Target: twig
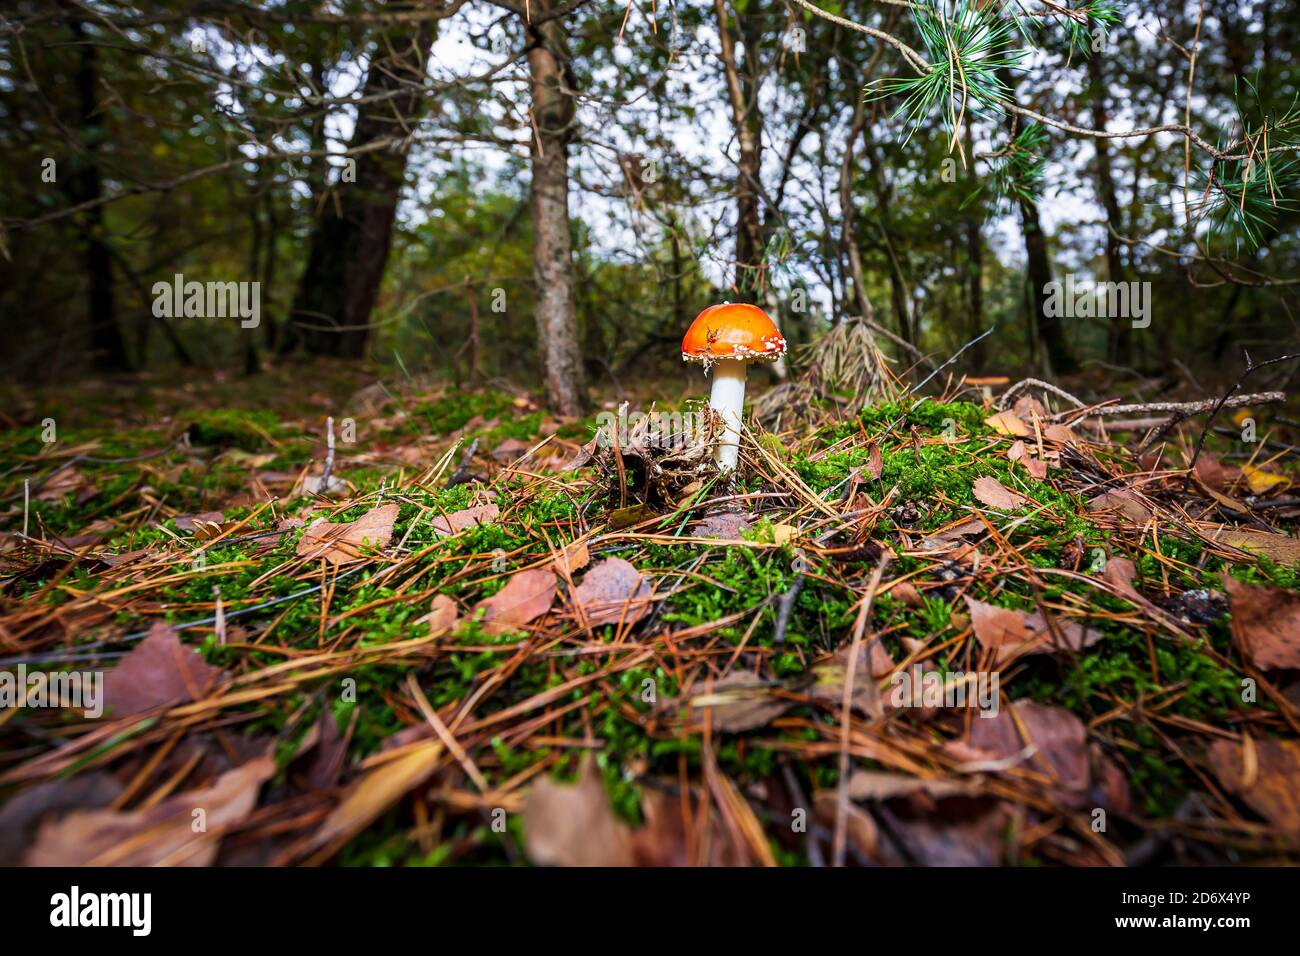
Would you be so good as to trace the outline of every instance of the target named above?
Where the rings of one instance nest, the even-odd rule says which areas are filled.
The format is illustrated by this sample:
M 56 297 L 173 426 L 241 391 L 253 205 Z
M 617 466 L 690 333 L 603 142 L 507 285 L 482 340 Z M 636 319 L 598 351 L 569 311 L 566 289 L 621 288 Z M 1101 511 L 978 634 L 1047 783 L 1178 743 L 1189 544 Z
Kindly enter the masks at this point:
M 456 469 L 448 479 L 446 487 L 451 488 L 477 479 L 477 477 L 469 472 L 469 466 L 479 444 L 479 438 L 475 437 L 464 453 Z
M 783 644 L 794 605 L 804 584 L 804 575 L 802 570 L 803 562 L 799 561 L 797 565 L 795 578 L 789 589 L 781 595 L 778 601 L 778 610 L 773 639 L 775 644 Z
M 1193 402 L 1159 402 L 1123 405 L 1093 406 L 1076 419 L 1122 415 L 1157 414 L 1188 416 L 1207 412 L 1216 413 L 1221 409 L 1280 403 L 1286 400 L 1285 392 L 1271 391 L 1233 397 L 1225 396 L 1219 399 L 1209 399 Z M 1077 409 L 1052 415 L 1053 421 L 1074 415 L 1084 409 Z M 1239 380 L 1234 389 L 1241 385 Z
M 1189 463 L 1184 480 L 1184 489 L 1190 486 L 1191 476 L 1203 448 L 1204 442 L 1218 412 L 1232 401 L 1232 397 L 1252 372 L 1267 366 L 1299 358 L 1300 353 L 1290 353 L 1272 358 L 1256 364 L 1251 358 L 1248 351 L 1244 351 L 1246 367 L 1232 387 L 1213 407 L 1207 420 L 1199 436 L 1194 453 Z M 1264 393 L 1262 394 L 1276 396 L 1273 401 L 1285 401 L 1285 394 L 1280 392 Z M 1259 399 L 1263 396 L 1245 396 Z
M 1061 398 L 1070 402 L 1077 408 L 1085 408 L 1086 404 L 1073 395 L 1053 384 L 1034 378 L 1026 378 L 1009 387 L 998 399 L 998 408 L 1003 409 L 1008 408 L 1012 396 L 1031 387 L 1035 387 Z

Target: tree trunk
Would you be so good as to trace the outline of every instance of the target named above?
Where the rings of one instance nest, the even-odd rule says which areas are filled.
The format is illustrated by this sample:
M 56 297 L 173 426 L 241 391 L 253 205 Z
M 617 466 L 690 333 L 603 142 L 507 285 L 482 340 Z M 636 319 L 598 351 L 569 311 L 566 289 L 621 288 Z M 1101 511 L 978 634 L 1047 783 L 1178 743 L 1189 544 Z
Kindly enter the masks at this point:
M 588 407 L 584 371 L 579 353 L 568 201 L 567 145 L 572 138 L 576 111 L 565 43 L 565 31 L 559 17 L 528 27 L 530 42 L 528 57 L 531 79 L 532 111 L 536 134 L 532 144 L 530 201 L 534 232 L 533 265 L 537 333 L 550 408 L 561 415 L 580 416 Z M 531 8 L 540 15 L 554 8 L 554 0 L 540 0 Z
M 1046 303 L 1053 277 L 1046 239 L 1041 227 L 1036 202 L 1022 198 L 1018 201 L 1027 260 L 1027 280 L 1030 287 L 1030 307 L 1038 338 L 1044 348 L 1051 373 L 1060 374 L 1076 370 L 1077 366 L 1071 350 L 1065 338 L 1060 316 L 1049 315 Z
M 970 212 L 966 225 L 966 235 L 968 282 L 968 302 L 970 321 L 969 339 L 975 339 L 983 330 L 983 305 L 982 292 L 983 270 L 983 250 L 980 209 L 976 205 Z M 985 339 L 972 344 L 969 355 L 970 367 L 983 370 L 986 360 Z M 967 124 L 967 154 L 974 156 L 974 141 L 971 126 Z
M 864 97 L 859 96 L 856 101 L 839 176 L 839 196 L 841 219 L 841 234 L 840 241 L 842 252 L 847 259 L 858 313 L 866 321 L 875 321 L 875 311 L 868 295 L 860 251 L 858 247 L 855 228 L 856 211 L 852 200 L 853 157 L 856 144 L 866 122 Z
M 1020 213 L 1027 263 L 1027 280 L 1029 287 L 1029 306 L 1036 337 L 1044 349 L 1050 373 L 1059 374 L 1075 371 L 1078 366 L 1065 336 L 1060 316 L 1048 315 L 1047 302 L 1053 277 L 1046 237 L 1042 230 L 1036 201 L 1031 198 L 1017 197 L 1017 203 Z M 1008 114 L 1008 135 L 1014 137 L 1019 127 L 1017 114 Z M 1001 75 L 1008 88 L 1014 91 L 1014 79 L 1007 70 Z
M 1104 138 L 1096 138 L 1095 143 L 1099 197 L 1106 215 L 1107 232 L 1106 247 L 1107 279 L 1111 282 L 1126 282 L 1118 235 L 1122 229 L 1121 215 L 1112 174 L 1109 142 Z M 1092 112 L 1094 129 L 1105 130 L 1108 122 L 1103 57 L 1102 51 L 1094 51 L 1087 61 L 1092 90 Z M 1131 323 L 1123 317 L 1111 316 L 1108 332 L 1108 354 L 1113 363 L 1126 366 L 1132 362 L 1132 334 Z
M 863 125 L 862 135 L 868 167 L 877 201 L 878 223 L 884 249 L 890 265 L 889 274 L 892 300 L 901 338 L 911 345 L 916 345 L 918 332 L 912 306 L 910 283 L 904 261 L 895 243 L 892 226 L 892 192 L 886 177 L 883 159 L 872 136 L 871 124 Z
M 274 299 L 274 294 L 278 268 L 278 244 L 280 220 L 276 212 L 275 195 L 272 190 L 268 190 L 265 197 L 267 216 L 267 233 L 265 259 L 262 270 L 261 281 L 263 304 L 261 320 L 264 326 L 264 342 L 267 350 L 273 354 L 278 344 L 277 312 Z
M 253 278 L 259 276 L 263 238 L 263 232 L 260 209 L 263 191 L 265 187 L 262 169 L 260 165 L 252 182 L 248 203 L 250 222 L 249 274 Z M 244 375 L 255 375 L 260 368 L 257 346 L 257 330 L 240 330 L 244 340 Z
M 124 370 L 130 367 L 124 339 L 117 323 L 112 256 L 107 244 L 102 204 L 87 210 L 82 218 L 85 243 L 84 259 L 88 282 L 87 299 L 89 340 L 92 364 L 103 370 Z M 85 156 L 77 161 L 68 191 L 74 204 L 93 201 L 100 198 L 102 191 L 102 178 L 96 155 L 103 136 L 96 102 L 97 70 L 97 47 L 86 34 L 83 22 L 74 18 L 70 24 L 80 46 L 79 61 L 75 78 L 78 96 L 80 129 Z
M 761 126 L 755 85 L 744 81 L 738 68 L 734 43 L 728 23 L 729 18 L 724 0 L 714 0 L 714 9 L 720 41 L 725 80 L 739 152 L 736 186 L 737 220 L 734 287 L 739 301 L 757 302 L 761 288 L 765 284 L 763 227 L 760 206 Z M 752 37 L 747 37 L 745 56 L 750 60 L 756 56 Z
M 376 149 L 351 157 L 355 164 L 355 182 L 345 176 L 337 186 L 338 202 L 325 201 L 312 233 L 307 265 L 301 278 L 290 315 L 302 344 L 313 354 L 363 357 L 368 339 L 370 316 L 378 294 L 390 248 L 394 221 L 407 163 L 407 144 Z M 350 145 L 352 150 L 375 141 L 403 134 L 424 109 L 425 95 L 419 88 L 425 79 L 426 63 L 436 30 L 432 22 L 422 22 L 412 37 L 408 25 L 398 24 L 379 35 L 362 96 L 375 100 L 359 114 Z M 403 119 L 401 127 L 395 123 L 395 114 Z

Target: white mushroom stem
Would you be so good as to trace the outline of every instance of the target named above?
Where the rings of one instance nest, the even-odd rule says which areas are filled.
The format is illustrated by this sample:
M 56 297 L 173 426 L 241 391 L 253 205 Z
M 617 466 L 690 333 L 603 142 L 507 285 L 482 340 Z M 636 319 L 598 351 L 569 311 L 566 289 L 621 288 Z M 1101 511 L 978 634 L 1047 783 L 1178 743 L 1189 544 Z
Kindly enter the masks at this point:
M 720 470 L 724 472 L 734 471 L 738 463 L 739 443 L 748 362 L 743 359 L 723 359 L 714 363 L 710 407 L 722 418 L 723 432 L 718 441 L 715 460 Z

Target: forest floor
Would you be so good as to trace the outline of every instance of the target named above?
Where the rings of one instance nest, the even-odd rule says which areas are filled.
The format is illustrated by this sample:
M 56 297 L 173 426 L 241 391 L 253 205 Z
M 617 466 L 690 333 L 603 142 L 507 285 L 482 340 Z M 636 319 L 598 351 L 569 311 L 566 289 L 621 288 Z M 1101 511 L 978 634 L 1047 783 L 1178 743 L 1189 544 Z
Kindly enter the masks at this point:
M 326 368 L 196 382 L 111 382 L 7 401 L 0 457 L 0 864 L 835 864 L 1119 865 L 1300 861 L 1300 502 L 1282 453 L 1296 434 L 1266 408 L 1223 411 L 1219 425 L 1259 418 L 1260 442 L 1230 445 L 1215 433 L 1189 476 L 1201 415 L 1139 454 L 1140 432 L 1113 432 L 1052 394 L 1023 387 L 1006 403 L 954 382 L 940 398 L 897 397 L 853 412 L 811 411 L 748 437 L 734 482 L 631 434 L 609 448 L 592 444 L 596 420 L 557 421 L 525 394 L 404 381 L 379 385 L 361 369 Z M 324 480 L 327 414 L 337 437 L 331 479 Z

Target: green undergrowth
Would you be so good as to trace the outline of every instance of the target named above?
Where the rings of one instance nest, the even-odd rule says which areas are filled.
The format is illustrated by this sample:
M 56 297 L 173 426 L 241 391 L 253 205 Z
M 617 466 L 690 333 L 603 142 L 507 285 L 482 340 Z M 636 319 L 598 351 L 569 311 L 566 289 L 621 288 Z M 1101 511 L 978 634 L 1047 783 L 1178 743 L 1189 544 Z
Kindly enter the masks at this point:
M 1022 658 L 1003 687 L 1008 696 L 1067 707 L 1086 723 L 1124 703 L 1162 701 L 1174 685 L 1179 691 L 1161 714 L 1222 724 L 1242 713 L 1240 675 L 1208 657 L 1202 642 L 1231 657 L 1227 622 L 1189 629 L 1195 640 L 1155 639 L 1123 622 L 1134 615 L 1129 604 L 1077 577 L 1051 574 L 1082 549 L 1085 573 L 1097 556 L 1135 558 L 1139 590 L 1167 581 L 1172 589 L 1220 588 L 1223 575 L 1297 589 L 1296 570 L 1266 561 L 1229 567 L 1171 533 L 1160 538 L 1164 563 L 1151 554 L 1125 554 L 1074 495 L 1008 462 L 977 405 L 924 402 L 914 408 L 879 405 L 792 451 L 770 445 L 807 486 L 834 504 L 845 492 L 848 475 L 870 462 L 870 442 L 878 443 L 883 466 L 879 479 L 862 478 L 860 488 L 878 503 L 892 492 L 891 507 L 875 524 L 870 539 L 899 548 L 902 530 L 931 532 L 969 515 L 974 480 L 988 475 L 1030 499 L 1032 504 L 995 522 L 1025 568 L 946 580 L 928 557 L 897 553 L 889 576 L 912 575 L 927 597 L 917 608 L 889 594 L 879 597 L 875 621 L 894 660 L 906 657 L 905 637 L 939 646 L 968 627 L 963 595 L 1009 608 L 1070 607 L 1104 638 L 1078 654 Z M 396 578 L 381 581 L 382 563 L 338 575 L 328 614 L 345 619 L 322 632 L 319 592 L 230 620 L 251 627 L 277 622 L 265 647 L 218 647 L 209 626 L 182 631 L 214 665 L 246 671 L 281 663 L 276 646 L 302 650 L 345 638 L 348 646 L 373 647 L 421 636 L 427 601 L 394 600 L 348 618 L 346 612 L 395 597 L 401 581 L 418 574 L 416 593 L 438 590 L 468 608 L 504 585 L 510 573 L 546 557 L 545 533 L 558 548 L 617 506 L 616 495 L 598 485 L 580 496 L 549 490 L 520 499 L 516 479 L 497 483 L 497 502 L 510 521 L 474 527 L 452 538 L 439 538 L 420 509 L 446 513 L 469 506 L 478 490 L 470 484 L 444 490 L 407 488 L 390 498 L 401 505 L 393 539 L 425 555 Z M 742 641 L 762 656 L 764 674 L 798 688 L 815 662 L 841 645 L 853 624 L 857 591 L 832 582 L 847 580 L 861 590 L 875 562 L 854 552 L 845 560 L 796 549 L 616 541 L 596 546 L 592 562 L 614 555 L 628 558 L 669 597 L 657 613 L 658 624 L 681 630 L 740 615 L 711 635 L 726 646 Z M 108 536 L 103 547 L 122 550 L 183 542 L 192 549 L 191 574 L 156 588 L 149 600 L 175 625 L 208 617 L 217 584 L 231 613 L 318 585 L 319 567 L 288 573 L 302 529 L 289 532 L 268 550 L 261 540 L 226 542 L 204 548 L 169 520 Z M 634 764 L 650 775 L 676 776 L 681 762 L 698 771 L 704 758 L 700 738 L 644 732 L 654 707 L 641 697 L 648 680 L 661 700 L 679 694 L 674 672 L 649 664 L 612 677 L 613 692 L 639 717 L 632 719 L 601 694 L 564 718 L 567 732 L 604 741 L 596 757 L 619 814 L 631 823 L 639 819 L 639 786 L 626 772 Z M 354 700 L 339 695 L 334 679 L 262 705 L 250 705 L 244 733 L 284 736 L 278 751 L 285 763 L 306 727 L 326 708 L 341 728 L 354 722 L 351 756 L 371 755 L 405 725 L 392 702 L 404 698 L 409 659 L 356 667 Z M 156 459 L 144 480 L 137 464 L 80 465 L 100 489 L 96 499 L 41 502 L 37 512 L 47 528 L 72 534 L 99 515 L 94 506 L 143 482 L 175 510 L 199 510 L 248 479 L 239 454 L 193 464 L 179 451 Z M 1184 766 L 1165 759 L 1156 731 L 1136 709 L 1103 731 L 1127 770 L 1142 813 L 1168 816 L 1195 781 Z M 522 634 L 488 636 L 471 616 L 446 640 L 459 648 L 421 667 L 419 681 L 435 708 L 465 699 L 528 638 Z M 189 418 L 191 443 L 277 456 L 262 467 L 301 465 L 310 435 L 286 428 L 273 414 L 254 411 L 208 412 Z M 537 439 L 541 412 L 521 414 L 507 394 L 465 392 L 421 402 L 400 428 L 448 435 L 478 418 L 499 423 L 479 433 L 483 439 Z M 784 758 L 761 740 L 807 740 L 808 731 L 767 728 L 716 739 L 715 756 L 722 771 L 748 784 L 770 779 Z M 605 657 L 579 658 L 562 668 L 541 656 L 527 660 L 475 712 L 482 717 L 602 667 Z M 344 850 L 344 864 L 440 864 L 448 853 L 445 840 L 431 855 L 415 847 L 391 813 Z M 449 837 L 471 839 L 476 849 L 458 862 L 509 862 L 520 843 L 514 814 L 507 834 L 496 834 L 487 821 L 459 820 Z M 477 762 L 490 783 L 498 784 L 553 756 L 551 746 L 516 747 L 499 740 Z M 138 431 L 103 442 L 97 456 L 128 457 L 158 443 L 158 432 Z M 802 586 L 782 642 L 774 640 L 778 600 L 802 574 Z M 807 765 L 808 783 L 822 788 L 836 783 L 834 759 Z M 773 542 L 785 515 L 772 513 L 746 533 L 754 541 Z M 41 453 L 31 436 L 3 435 L 0 448 L 9 455 Z M 973 666 L 964 645 L 932 662 L 946 673 Z M 344 472 L 366 492 L 376 491 L 391 471 Z M 37 593 L 57 570 L 11 584 L 18 595 Z M 71 573 L 68 585 L 86 591 L 95 585 L 93 565 Z M 129 631 L 147 626 L 148 618 L 127 609 L 116 623 Z M 330 518 L 353 521 L 376 503 L 373 497 Z M 685 513 L 661 522 L 659 533 L 684 535 Z M 567 753 L 558 768 L 562 776 L 578 772 L 578 753 Z M 274 527 L 271 513 L 264 512 L 241 535 Z M 277 507 L 276 517 L 307 511 L 302 499 Z M 591 422 L 564 425 L 571 438 L 586 439 Z M 226 521 L 249 516 L 252 505 L 224 508 Z M 817 707 L 792 712 L 821 722 L 831 718 Z M 827 455 L 823 450 L 854 436 L 864 439 Z M 613 641 L 612 628 L 597 628 L 594 640 Z M 571 701 L 592 693 L 588 684 L 571 692 Z M 760 490 L 751 477 L 738 490 Z

